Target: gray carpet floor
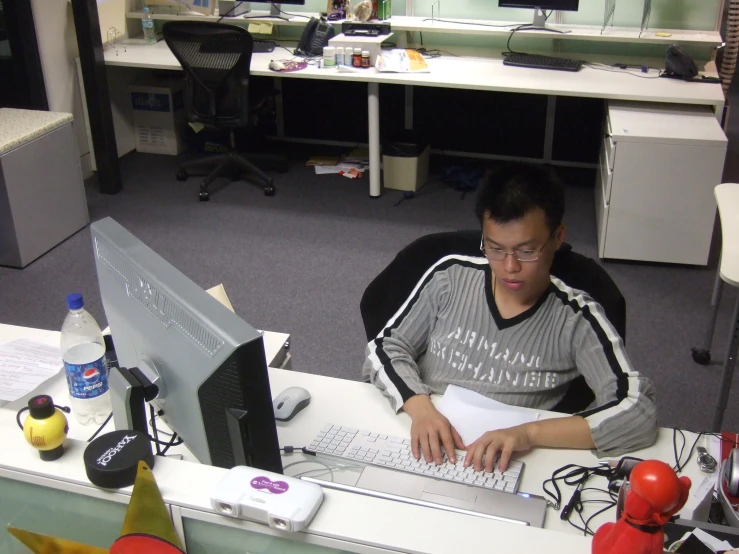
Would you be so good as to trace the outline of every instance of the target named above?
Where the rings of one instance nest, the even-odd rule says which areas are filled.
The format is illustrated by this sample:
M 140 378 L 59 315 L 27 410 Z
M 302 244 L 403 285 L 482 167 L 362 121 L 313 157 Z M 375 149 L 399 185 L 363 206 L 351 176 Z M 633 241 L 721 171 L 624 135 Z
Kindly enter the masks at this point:
M 363 360 L 366 342 L 358 306 L 364 288 L 400 249 L 415 238 L 432 232 L 476 227 L 472 194 L 465 197 L 438 181 L 429 183 L 415 198 L 397 204 L 402 195 L 396 191 L 386 191 L 380 199 L 369 199 L 367 180 L 351 180 L 335 175 L 318 175 L 302 165 L 307 156 L 295 159 L 288 174 L 275 175 L 278 196 L 266 198 L 259 188 L 242 182 L 232 183 L 212 195 L 210 203 L 197 202 L 197 178 L 181 184 L 174 179 L 178 160 L 165 156 L 131 154 L 122 159 L 124 191 L 114 196 L 100 195 L 92 184 L 86 188 L 91 220 L 111 216 L 203 288 L 223 283 L 238 314 L 257 328 L 291 333 L 294 370 L 357 380 Z M 703 368 L 691 360 L 690 346 L 702 341 L 715 271 L 715 259 L 708 268 L 685 267 L 623 262 L 603 263 L 627 299 L 627 349 L 636 368 L 653 379 L 657 385 L 660 424 L 702 431 L 710 425 L 720 382 L 720 361 Z M 0 322 L 42 328 L 59 329 L 66 314 L 65 297 L 69 291 L 82 291 L 88 308 L 102 326 L 106 323 L 96 280 L 89 229 L 84 229 L 21 271 L 0 267 Z M 595 258 L 596 246 L 592 172 L 567 172 L 567 239 L 577 251 Z M 733 290 L 725 291 L 713 350 L 715 359 L 722 359 L 727 340 Z M 733 402 L 726 413 L 725 428 L 739 429 L 739 410 Z M 731 151 L 726 177 L 739 176 L 739 155 Z

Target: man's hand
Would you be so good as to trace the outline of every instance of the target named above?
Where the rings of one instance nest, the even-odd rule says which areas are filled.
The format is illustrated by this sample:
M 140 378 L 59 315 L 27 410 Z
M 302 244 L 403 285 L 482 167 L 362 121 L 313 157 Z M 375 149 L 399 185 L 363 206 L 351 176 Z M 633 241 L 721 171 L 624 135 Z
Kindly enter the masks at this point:
M 513 452 L 527 450 L 533 447 L 534 443 L 530 434 L 528 425 L 521 425 L 510 428 L 487 432 L 474 442 L 466 447 L 467 453 L 464 463 L 465 467 L 474 466 L 475 471 L 482 471 L 484 459 L 484 471 L 493 472 L 493 463 L 500 452 L 499 469 L 502 473 L 507 469 Z
M 497 454 L 500 453 L 499 468 L 501 472 L 506 470 L 513 452 L 526 450 L 539 446 L 580 449 L 593 448 L 594 444 L 589 425 L 585 419 L 580 416 L 570 416 L 537 421 L 505 429 L 487 432 L 474 442 L 466 447 L 465 466 L 473 465 L 476 471 L 481 470 L 483 457 L 485 461 L 485 471 L 491 471 Z
M 414 457 L 418 460 L 422 452 L 427 463 L 435 462 L 438 466 L 443 463 L 443 455 L 441 449 L 442 445 L 451 463 L 456 463 L 455 447 L 460 449 L 464 448 L 462 439 L 446 418 L 435 408 L 428 395 L 420 394 L 412 397 L 405 402 L 403 406 L 404 411 L 412 418 L 411 435 L 411 448 Z

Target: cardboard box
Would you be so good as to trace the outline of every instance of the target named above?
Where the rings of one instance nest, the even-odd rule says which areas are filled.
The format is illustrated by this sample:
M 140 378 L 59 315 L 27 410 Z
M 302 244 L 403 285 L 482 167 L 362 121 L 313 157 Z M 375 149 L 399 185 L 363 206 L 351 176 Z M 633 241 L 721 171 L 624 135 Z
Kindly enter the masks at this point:
M 138 152 L 176 155 L 185 150 L 185 137 L 186 115 L 184 111 L 182 83 L 157 86 L 135 85 L 130 87 L 130 95 L 132 104 L 136 146 Z

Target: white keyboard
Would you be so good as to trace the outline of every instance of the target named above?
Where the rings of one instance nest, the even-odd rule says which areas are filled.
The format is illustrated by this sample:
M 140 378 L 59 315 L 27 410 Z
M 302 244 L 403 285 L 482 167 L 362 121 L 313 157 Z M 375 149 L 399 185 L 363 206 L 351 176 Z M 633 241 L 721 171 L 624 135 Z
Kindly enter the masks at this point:
M 443 464 L 428 463 L 421 457 L 419 461 L 413 457 L 409 438 L 402 438 L 338 425 L 326 424 L 307 448 L 319 455 L 343 458 L 366 464 L 376 465 L 398 470 L 503 492 L 513 493 L 517 492 L 524 466 L 523 462 L 511 460 L 508 469 L 502 473 L 495 467 L 494 472 L 476 471 L 472 466 L 465 468 L 464 463 L 466 451 L 456 450 L 456 464 L 449 463 L 445 455 Z

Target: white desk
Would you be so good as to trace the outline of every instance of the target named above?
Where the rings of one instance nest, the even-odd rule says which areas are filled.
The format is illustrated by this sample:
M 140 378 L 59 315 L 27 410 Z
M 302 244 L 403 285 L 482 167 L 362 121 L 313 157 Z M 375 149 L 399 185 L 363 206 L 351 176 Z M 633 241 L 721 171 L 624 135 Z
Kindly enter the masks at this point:
M 438 87 L 545 95 L 552 98 L 563 96 L 685 104 L 710 105 L 720 119 L 725 101 L 721 84 L 690 83 L 671 79 L 645 79 L 586 67 L 578 72 L 549 71 L 505 66 L 500 56 L 477 49 L 460 49 L 461 56 L 444 56 L 428 60 L 431 73 L 413 74 L 381 73 L 372 68 L 356 73 L 344 73 L 335 68 L 319 68 L 312 66 L 297 72 L 281 73 L 270 70 L 268 65 L 271 60 L 291 58 L 287 51 L 278 48 L 273 53 L 257 53 L 252 56 L 251 74 L 260 76 L 364 82 L 368 83 L 368 96 L 370 171 L 369 195 L 375 197 L 380 195 L 380 143 L 379 84 L 388 84 Z M 107 66 L 147 69 L 180 70 L 181 67 L 165 43 L 161 42 L 150 46 L 134 44 L 105 50 L 105 62 Z M 553 102 L 550 102 L 548 119 L 553 117 Z M 716 76 L 715 69 L 711 65 L 707 74 Z M 548 125 L 548 133 L 553 134 L 554 125 Z M 551 145 L 551 135 L 544 140 Z M 592 58 L 599 63 L 603 58 Z
M 262 525 L 216 516 L 210 508 L 209 495 L 215 485 L 227 472 L 223 469 L 165 458 L 157 460 L 154 472 L 165 502 L 171 506 L 177 528 L 177 518 L 182 517 L 261 534 L 288 538 L 294 541 L 354 552 L 400 551 L 422 553 L 456 553 L 479 549 L 481 542 L 499 547 L 496 551 L 512 554 L 539 552 L 578 554 L 590 554 L 590 539 L 580 536 L 552 510 L 548 511 L 545 529 L 527 528 L 480 518 L 326 489 L 324 503 L 306 532 L 292 535 Z M 270 368 L 270 379 L 273 395 L 289 386 L 303 386 L 312 393 L 312 403 L 290 422 L 278 423 L 280 445 L 304 446 L 328 421 L 403 436 L 409 433 L 410 420 L 406 414 L 395 415 L 384 398 L 372 385 Z M 4 441 L 0 453 L 0 477 L 124 504 L 131 489 L 112 492 L 90 486 L 80 459 L 86 443 L 69 439 L 65 445 L 65 454 L 56 462 L 42 462 L 36 451 L 27 445 L 15 422 L 15 410 L 0 407 L 0 435 Z M 521 486 L 523 492 L 542 494 L 541 484 L 554 469 L 569 463 L 591 465 L 597 462 L 592 452 L 542 448 L 519 457 L 527 464 Z M 672 431 L 661 429 L 657 445 L 634 454 L 641 457 L 662 459 L 672 463 Z M 0 326 L 0 341 L 22 336 L 22 330 Z M 30 330 L 27 336 L 54 341 L 54 333 Z M 699 475 L 697 465 L 692 459 L 684 473 L 696 481 Z M 611 510 L 596 522 L 612 521 L 614 516 Z M 569 488 L 562 487 L 565 500 L 571 493 Z M 285 465 L 298 457 L 283 457 Z M 695 435 L 686 432 L 689 446 Z

